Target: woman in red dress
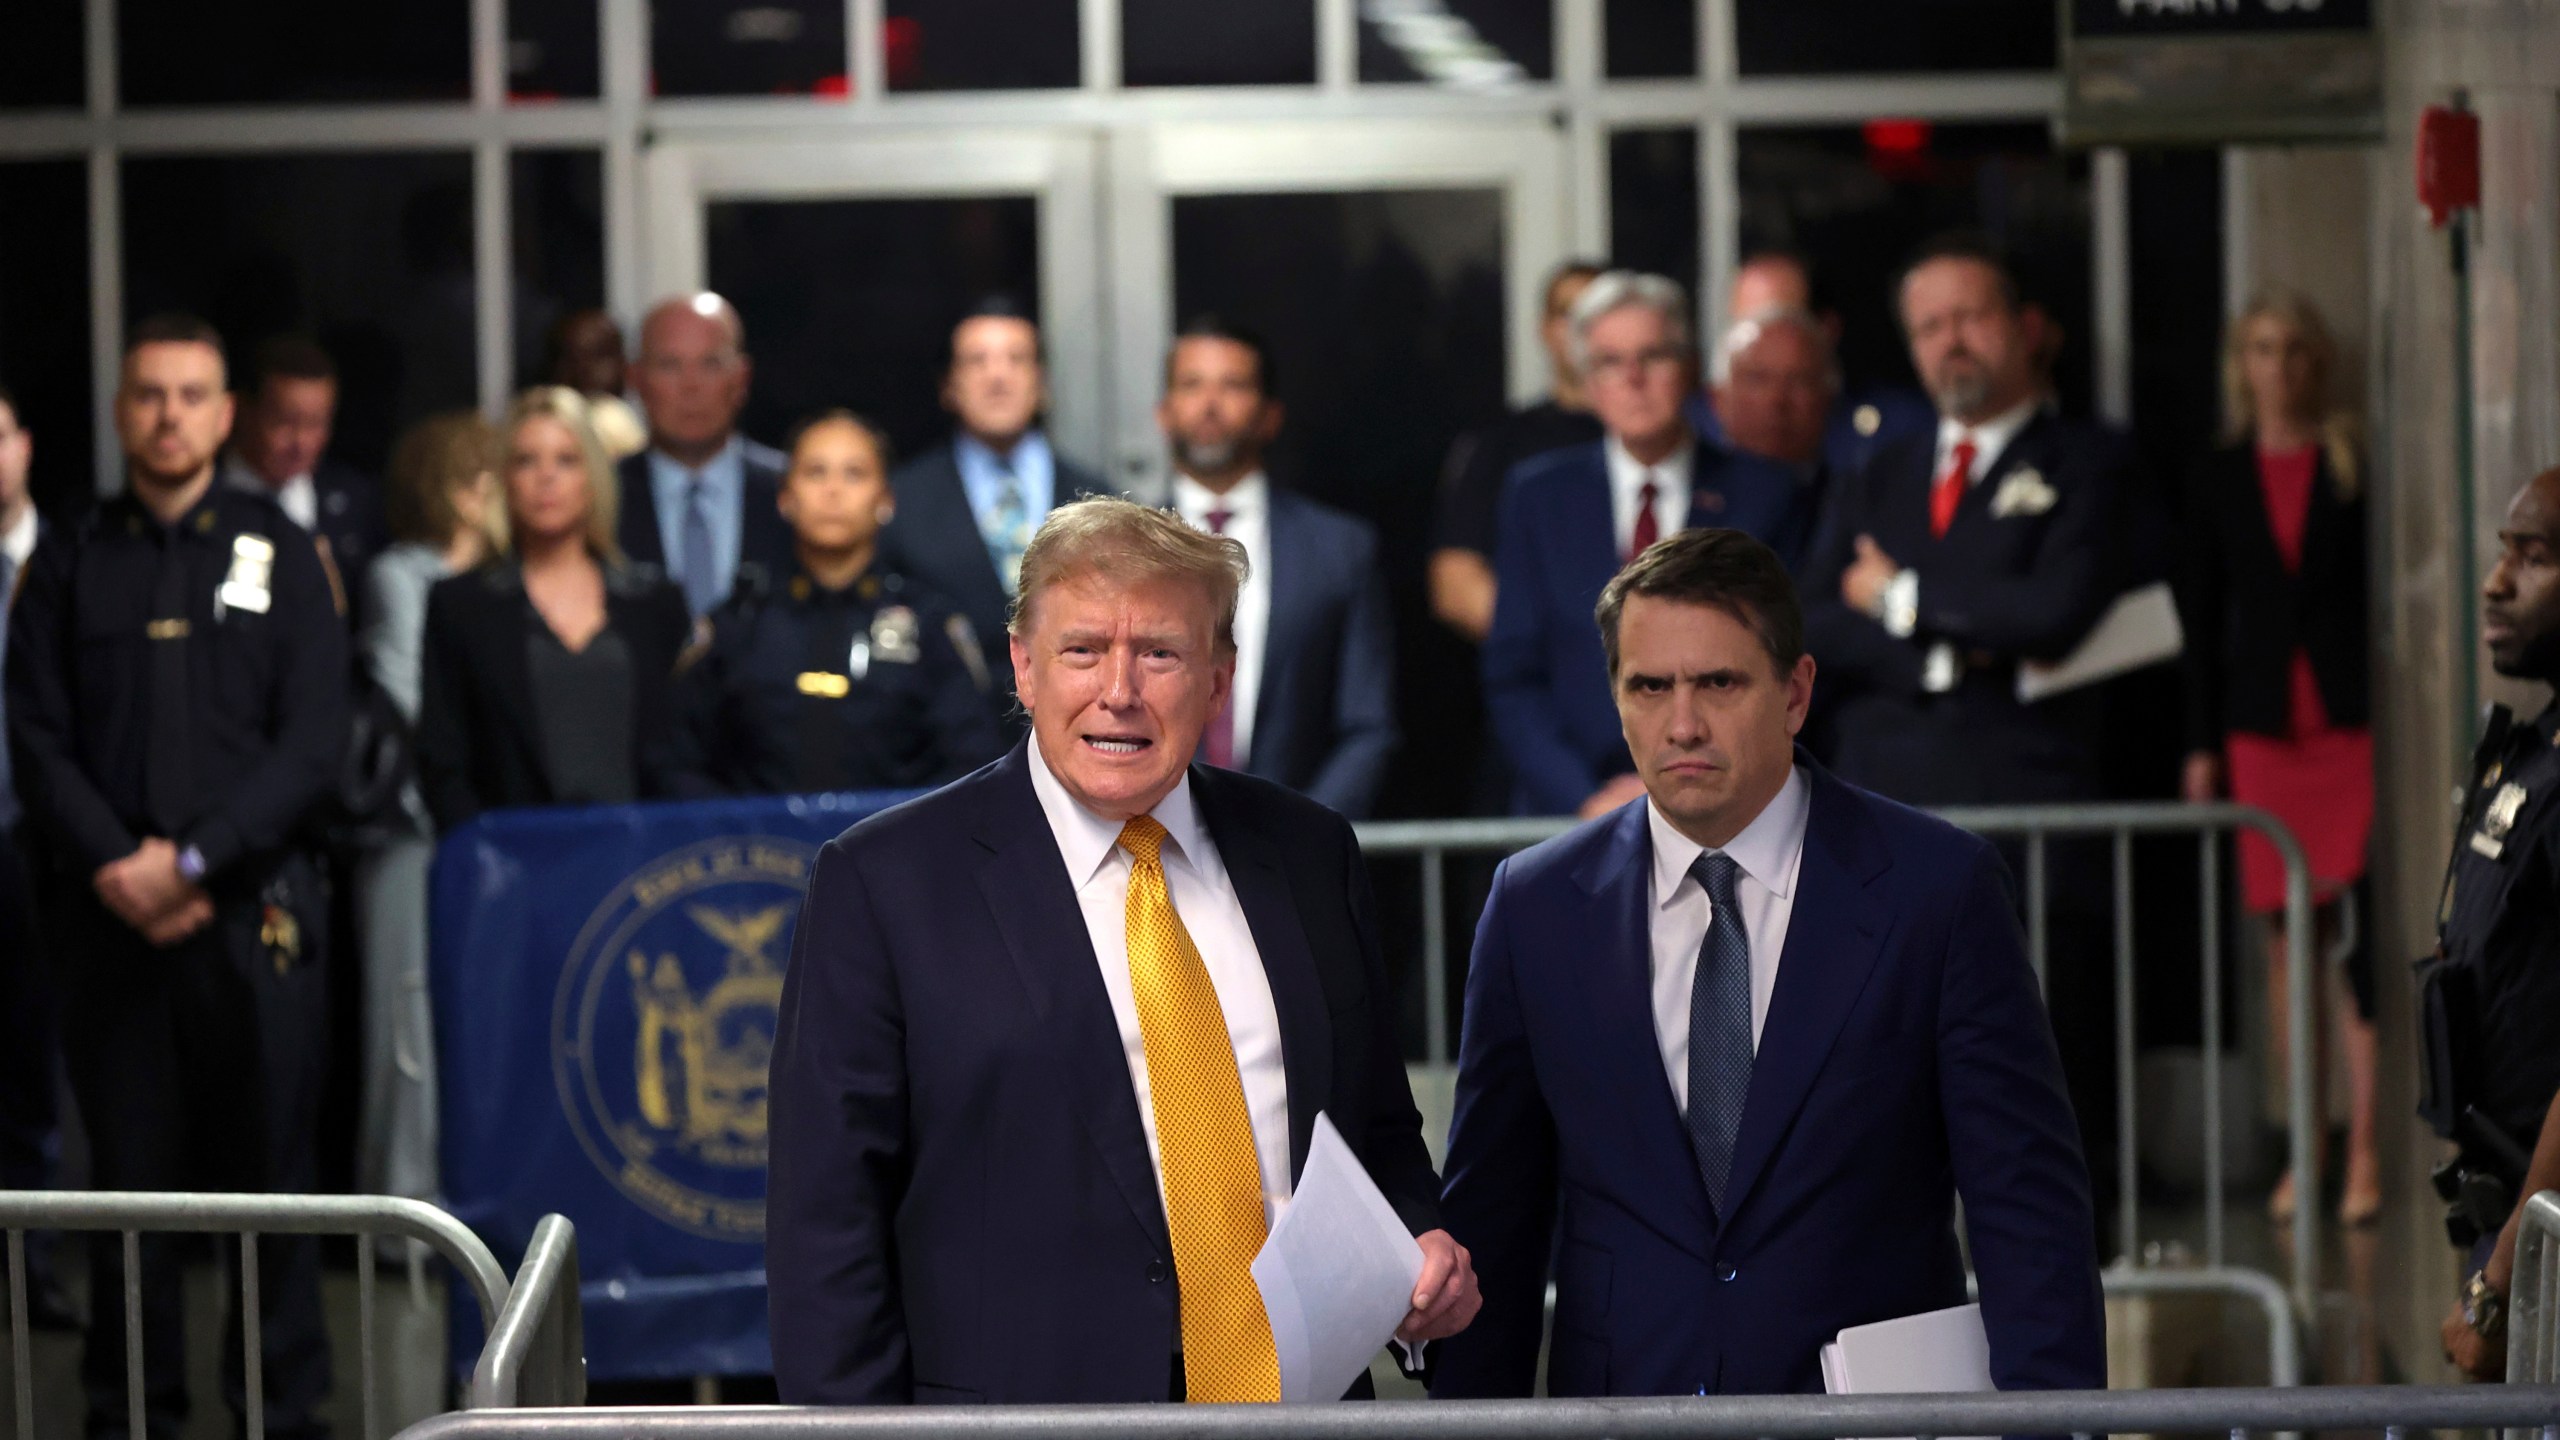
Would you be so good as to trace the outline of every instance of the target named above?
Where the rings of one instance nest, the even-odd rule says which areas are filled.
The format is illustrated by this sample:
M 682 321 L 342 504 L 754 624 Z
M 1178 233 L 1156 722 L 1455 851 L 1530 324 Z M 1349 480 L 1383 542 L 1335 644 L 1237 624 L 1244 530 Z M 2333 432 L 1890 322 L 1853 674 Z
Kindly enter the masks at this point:
M 2348 922 L 2364 872 L 2375 804 L 2368 676 L 2365 513 L 2352 420 L 2332 402 L 2336 350 L 2317 312 L 2297 296 L 2261 297 L 2231 323 L 2224 348 L 2225 444 L 2195 469 L 2186 499 L 2188 545 L 2182 572 L 2190 752 L 2183 781 L 2186 799 L 2205 802 L 2221 794 L 2274 813 L 2300 840 L 2310 866 L 2317 927 L 2312 950 L 2323 972 Z M 2370 1223 L 2380 1207 L 2380 1174 L 2375 1142 L 2375 1045 L 2370 948 L 2354 944 L 2347 968 L 2354 1005 L 2328 1004 L 2349 1082 L 2347 1156 L 2338 1217 L 2348 1224 Z M 2240 874 L 2245 906 L 2266 923 L 2272 1049 L 2282 1075 L 2288 1047 L 2284 868 L 2272 843 L 2250 831 L 2240 841 Z M 2298 1178 L 2287 1173 L 2268 1202 L 2277 1219 L 2292 1217 Z

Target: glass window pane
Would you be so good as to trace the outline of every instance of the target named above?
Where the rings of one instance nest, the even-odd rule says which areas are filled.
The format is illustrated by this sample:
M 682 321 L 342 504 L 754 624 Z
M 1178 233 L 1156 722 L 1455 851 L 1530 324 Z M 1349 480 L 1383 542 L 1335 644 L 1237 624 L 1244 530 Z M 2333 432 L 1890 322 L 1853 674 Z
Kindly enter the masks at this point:
M 1380 813 L 1403 816 L 1466 814 L 1483 731 L 1470 648 L 1430 618 L 1424 591 L 1425 549 L 1443 463 L 1456 436 L 1501 416 L 1505 397 L 1502 195 L 1491 188 L 1177 197 L 1172 208 L 1175 315 L 1212 311 L 1264 333 L 1274 350 L 1275 392 L 1285 405 L 1285 424 L 1268 460 L 1274 480 L 1366 519 L 1377 528 L 1396 629 L 1398 708 L 1404 734 L 1431 738 L 1405 750 L 1387 783 Z
M 954 91 L 1077 87 L 1081 82 L 1081 37 L 1078 0 L 887 0 L 884 39 L 888 89 L 892 91 Z
M 561 98 L 591 98 L 601 94 L 599 13 L 597 0 L 508 0 L 507 86 L 512 103 L 532 103 Z
M 706 207 L 706 282 L 739 308 L 757 366 L 741 428 L 759 439 L 778 444 L 796 422 L 825 407 L 850 406 L 883 425 L 899 455 L 913 454 L 946 435 L 951 422 L 938 400 L 951 326 L 972 303 L 994 292 L 1010 296 L 1031 313 L 1038 313 L 1037 200 L 1024 195 L 1000 197 L 722 202 Z
M 2053 69 L 2057 63 L 2057 17 L 2052 0 L 1917 0 L 1913 3 L 1859 7 L 1851 24 L 1832 8 L 1793 0 L 1733 0 L 1738 66 L 1742 74 L 1852 74 Z
M 1365 83 L 1428 83 L 1454 89 L 1497 90 L 1529 81 L 1551 79 L 1554 72 L 1554 18 L 1551 0 L 1359 0 L 1358 78 Z
M 0 383 L 15 396 L 18 422 L 34 436 L 29 483 L 41 509 L 57 515 L 80 506 L 94 490 L 93 439 L 86 166 L 81 160 L 0 164 L 0 214 L 48 216 L 45 224 L 0 225 Z
M 1702 242 L 1698 162 L 1698 134 L 1694 127 L 1616 130 L 1610 137 L 1611 260 L 1616 265 L 1663 274 L 1679 281 L 1695 297 L 1701 265 Z
M 1836 308 L 1842 320 L 1841 362 L 1852 385 L 1915 383 L 1892 304 L 1892 285 L 1911 252 L 1931 236 L 1954 228 L 1986 231 L 2011 254 L 2022 285 L 2061 322 L 2065 340 L 2057 377 L 2067 412 L 2090 414 L 2092 337 L 2088 168 L 2085 156 L 2057 156 L 2041 124 L 1934 125 L 1913 121 L 1873 121 L 1865 126 L 1745 129 L 1738 137 L 1742 253 L 1781 248 L 1804 256 L 1813 270 L 1818 308 Z
M 1123 84 L 1130 86 L 1313 84 L 1316 76 L 1314 0 L 1122 0 Z
M 652 7 L 653 93 L 666 96 L 817 94 L 840 98 L 849 93 L 846 4 L 841 0 L 672 0 Z
M 215 324 L 236 359 L 265 338 L 288 331 L 314 335 L 341 370 L 340 404 L 331 454 L 377 474 L 397 429 L 429 413 L 477 404 L 471 164 L 465 154 L 370 153 L 365 155 L 147 158 L 124 163 L 122 192 L 128 316 L 187 309 Z
M 1604 64 L 1607 77 L 1615 79 L 1690 77 L 1697 73 L 1697 8 L 1694 0 L 1604 0 Z
M 190 105 L 467 99 L 470 92 L 467 0 L 404 0 L 400 3 L 349 4 L 344 0 L 260 0 L 254 4 L 205 4 L 195 0 L 117 0 L 117 28 L 122 99 L 130 105 Z
M 549 336 L 564 315 L 605 305 L 602 157 L 594 151 L 532 151 L 513 154 L 510 165 L 515 310 L 515 375 L 519 386 L 556 380 L 549 372 Z
M 0 39 L 0 109 L 78 107 L 85 104 L 85 43 L 83 7 L 79 0 L 12 0 L 5 39 Z

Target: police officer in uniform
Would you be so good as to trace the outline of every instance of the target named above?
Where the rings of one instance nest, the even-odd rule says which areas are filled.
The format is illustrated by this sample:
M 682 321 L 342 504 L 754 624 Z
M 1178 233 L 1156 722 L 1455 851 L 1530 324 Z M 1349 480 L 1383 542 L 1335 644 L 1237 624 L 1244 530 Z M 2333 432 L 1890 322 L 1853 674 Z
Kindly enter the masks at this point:
M 883 445 L 873 427 L 847 411 L 830 411 L 803 425 L 795 437 L 777 502 L 795 537 L 795 562 L 785 575 L 743 565 L 736 594 L 710 616 L 711 642 L 685 673 L 678 790 L 687 794 L 779 794 L 937 786 L 997 757 L 1005 747 L 988 700 L 993 682 L 966 617 L 901 576 L 875 568 L 876 541 L 892 507 Z
M 2461 1151 L 2436 1173 L 2452 1240 L 2469 1252 L 2469 1273 L 2459 1301 L 2443 1327 L 2447 1358 L 2482 1379 L 2503 1376 L 2505 1305 L 2514 1264 L 2520 1198 L 2560 1182 L 2560 920 L 2560 702 L 2527 723 L 2515 722 L 2503 706 L 2492 708 L 2477 752 L 2444 888 L 2438 951 L 2420 964 L 2424 1057 L 2420 1113 Z M 2502 553 L 2483 588 L 2483 635 L 2498 673 L 2547 685 L 2560 684 L 2560 467 L 2540 474 L 2515 497 L 2499 535 Z
M 101 1189 L 303 1191 L 313 1187 L 316 1108 L 325 1043 L 323 968 L 316 950 L 328 910 L 318 871 L 301 845 L 303 826 L 333 778 L 347 729 L 347 648 L 332 581 L 313 543 L 272 499 L 217 486 L 214 460 L 233 420 L 219 338 L 200 320 L 163 316 L 138 326 L 124 358 L 116 405 L 130 485 L 79 527 L 53 532 L 36 549 L 12 615 L 6 682 L 18 781 L 45 875 L 41 904 L 61 973 L 64 1051 Z M 83 1363 L 91 1436 L 176 1436 L 187 1411 L 179 1255 L 168 1237 L 141 1242 L 146 1417 L 127 1414 L 121 1249 L 113 1240 L 92 1246 L 91 1321 Z M 264 1418 L 271 1437 L 325 1435 L 318 1409 L 331 1384 L 315 1240 L 273 1237 L 259 1243 Z M 246 1411 L 236 1307 L 224 1386 L 235 1415 Z

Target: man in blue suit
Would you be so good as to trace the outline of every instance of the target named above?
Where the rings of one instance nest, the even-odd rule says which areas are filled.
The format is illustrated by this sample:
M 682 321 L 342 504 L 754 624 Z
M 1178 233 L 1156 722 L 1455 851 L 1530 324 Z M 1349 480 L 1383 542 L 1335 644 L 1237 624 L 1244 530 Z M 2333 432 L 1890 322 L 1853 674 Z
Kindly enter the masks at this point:
M 854 827 L 821 851 L 794 941 L 773 1045 L 767 1253 L 775 1376 L 786 1404 L 1278 1400 L 1275 1343 L 1248 1265 L 1303 1172 L 1319 1112 L 1327 1116 L 1422 1249 L 1423 1269 L 1398 1335 L 1408 1344 L 1448 1337 L 1473 1318 L 1478 1296 L 1466 1255 L 1442 1228 L 1357 844 L 1343 819 L 1267 780 L 1192 763 L 1232 680 L 1241 547 L 1125 499 L 1089 499 L 1060 508 L 1027 547 L 1011 654 L 1033 733 L 1003 761 Z
M 1703 529 L 1661 543 L 1612 580 L 1597 609 L 1618 709 L 1647 794 L 1618 811 L 1507 861 L 1498 873 L 1473 949 L 1443 1215 L 1485 1279 L 1477 1324 L 1438 1349 L 1434 1396 L 1524 1396 L 1531 1390 L 1550 1268 L 1556 1293 L 1547 1393 L 1565 1396 L 1818 1392 L 1820 1348 L 1844 1328 L 1964 1304 L 1967 1282 L 1954 1219 L 1959 1196 L 1988 1332 L 1991 1374 L 2001 1388 L 2101 1388 L 2105 1382 L 2102 1308 L 2086 1172 L 2001 861 L 1983 840 L 1832 778 L 1794 747 L 1815 677 L 1790 579 L 1774 552 L 1738 532 Z
M 616 538 L 629 559 L 658 565 L 682 588 L 694 617 L 702 618 L 730 596 L 741 563 L 759 564 L 767 574 L 787 573 L 795 557 L 793 534 L 778 512 L 778 493 L 787 457 L 740 434 L 736 427 L 753 371 L 740 316 L 724 298 L 707 292 L 663 301 L 644 319 L 634 380 L 649 422 L 649 447 L 619 462 L 620 504 Z
M 1354 820 L 1368 816 L 1397 742 L 1391 620 L 1375 531 L 1365 522 L 1273 484 L 1261 466 L 1263 454 L 1283 424 L 1269 348 L 1259 334 L 1211 315 L 1186 323 L 1167 356 L 1165 392 L 1157 414 L 1172 460 L 1169 505 L 1196 528 L 1231 537 L 1243 545 L 1251 568 L 1239 599 L 1237 675 L 1230 702 L 1212 721 L 1202 745 L 1206 762 L 1272 779 Z
M 1726 453 L 1698 440 L 1682 410 L 1698 373 L 1684 293 L 1676 281 L 1614 270 L 1594 280 L 1573 306 L 1570 336 L 1588 400 L 1607 432 L 1601 441 L 1549 453 L 1514 469 L 1504 501 L 1496 557 L 1497 589 L 1494 624 L 1481 652 L 1488 717 L 1517 774 L 1514 808 L 1523 814 L 1603 814 L 1641 793 L 1612 708 L 1600 643 L 1588 621 L 1602 588 L 1626 560 L 1679 529 L 1705 524 L 1737 528 L 1781 547 L 1799 546 L 1811 527 L 1810 499 L 1783 467 L 1755 457 Z
M 1047 400 L 1040 334 L 1033 318 L 1007 297 L 979 301 L 953 328 L 941 400 L 958 423 L 954 438 L 907 461 L 892 478 L 898 514 L 881 535 L 882 563 L 942 594 L 968 618 L 984 655 L 1002 672 L 1009 611 L 1024 548 L 1051 508 L 1082 495 L 1105 492 L 1101 477 L 1056 453 L 1039 421 Z M 1008 672 L 989 698 L 1008 734 L 1019 733 L 1022 722 Z

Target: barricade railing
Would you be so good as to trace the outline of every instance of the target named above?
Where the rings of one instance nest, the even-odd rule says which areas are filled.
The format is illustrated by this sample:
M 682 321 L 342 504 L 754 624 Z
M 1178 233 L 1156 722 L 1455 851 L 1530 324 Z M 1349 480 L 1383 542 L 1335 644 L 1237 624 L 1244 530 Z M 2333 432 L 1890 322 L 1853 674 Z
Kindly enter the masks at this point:
M 2222 1072 L 2223 976 L 2222 843 L 2240 830 L 2256 830 L 2274 846 L 2284 865 L 2288 976 L 2288 1157 L 2301 1196 L 2291 1225 L 2292 1294 L 2301 1315 L 2316 1314 L 2319 1221 L 2315 1161 L 2314 1019 L 2322 988 L 2312 962 L 2312 890 L 2306 855 L 2286 825 L 2262 809 L 2226 803 L 2157 802 L 1948 808 L 1939 816 L 1980 836 L 2022 843 L 2025 919 L 2032 963 L 2041 984 L 2052 952 L 2050 850 L 2055 843 L 2109 843 L 2112 872 L 2116 1098 L 2117 1269 L 2129 1269 L 2141 1253 L 2136 1106 L 2134 839 L 2192 836 L 2196 842 L 2201 954 L 2204 1271 L 2230 1274 L 2226 1240 Z M 1355 827 L 1365 856 L 1418 858 L 1422 873 L 1422 968 L 1427 1061 L 1450 1064 L 1449 1010 L 1451 959 L 1447 862 L 1452 855 L 1505 855 L 1566 832 L 1578 822 L 1563 818 L 1370 822 Z
M 2396 1440 L 2427 1429 L 2522 1429 L 2560 1440 L 2560 1387 L 2504 1385 L 2032 1392 L 1951 1395 L 1678 1397 L 1608 1400 L 1404 1401 L 1326 1405 L 1174 1405 L 870 1408 L 709 1407 L 697 1409 L 477 1410 L 429 1419 L 402 1432 L 398 1440 L 841 1440 L 1502 1440 L 1862 1440 L 1866 1437 L 2051 1434 L 2090 1437 L 2132 1433 L 2217 1432 L 2231 1440 L 2292 1431 L 2365 1430 Z
M 2546 1190 L 2526 1198 L 2510 1289 L 2508 1376 L 2510 1384 L 2548 1385 L 2560 1381 L 2560 1305 L 2560 1190 Z
M 400 1197 L 260 1194 L 29 1191 L 0 1193 L 0 1231 L 6 1231 L 16 1434 L 35 1436 L 25 1244 L 28 1231 L 121 1233 L 127 1401 L 132 1417 L 145 1414 L 141 1238 L 146 1233 L 237 1235 L 238 1300 L 241 1306 L 247 1433 L 256 1440 L 265 1434 L 257 1239 L 263 1235 L 356 1236 L 362 1435 L 370 1440 L 382 1434 L 375 1357 L 376 1280 L 373 1238 L 392 1237 L 420 1242 L 447 1260 L 475 1296 L 484 1325 L 493 1324 L 510 1295 L 506 1274 L 485 1244 L 459 1220 L 430 1204 Z M 184 1364 L 184 1357 L 165 1357 L 162 1363 Z
M 576 1406 L 584 1403 L 586 1384 L 575 1228 L 566 1217 L 554 1213 L 539 1221 L 472 1375 L 469 1404 L 472 1408 Z

